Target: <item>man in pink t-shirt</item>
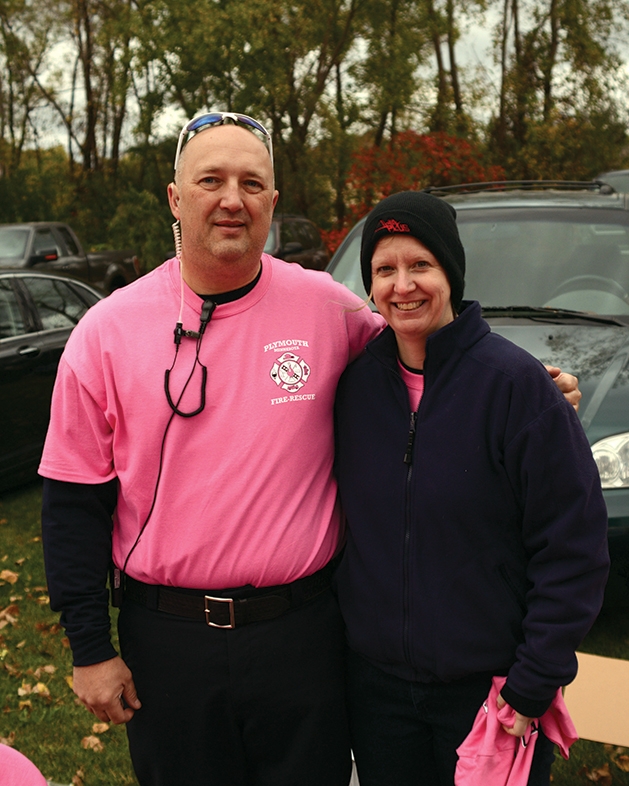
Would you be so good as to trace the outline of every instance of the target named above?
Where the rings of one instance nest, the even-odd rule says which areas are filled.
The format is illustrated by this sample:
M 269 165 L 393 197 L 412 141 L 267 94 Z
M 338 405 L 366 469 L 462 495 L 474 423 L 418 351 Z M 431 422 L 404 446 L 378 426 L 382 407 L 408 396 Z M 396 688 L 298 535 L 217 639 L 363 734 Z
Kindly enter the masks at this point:
M 60 363 L 40 472 L 44 477 L 43 536 L 51 606 L 60 611 L 73 651 L 75 693 L 100 720 L 127 724 L 132 760 L 140 785 L 201 786 L 229 784 L 347 786 L 351 770 L 343 685 L 344 632 L 330 583 L 343 535 L 333 471 L 333 404 L 337 381 L 346 366 L 381 328 L 381 320 L 331 277 L 262 254 L 278 194 L 274 187 L 270 136 L 256 120 L 240 115 L 216 113 L 188 122 L 181 135 L 168 201 L 174 216 L 177 257 L 93 307 L 72 334 Z M 106 578 L 113 554 L 112 592 L 120 604 L 120 656 L 110 642 Z
M 190 120 L 181 132 L 168 199 L 175 222 L 176 258 L 93 306 L 72 333 L 59 366 L 40 474 L 44 477 L 43 539 L 51 607 L 59 611 L 73 651 L 75 693 L 100 720 L 127 724 L 132 761 L 141 786 L 285 786 L 348 786 L 351 764 L 344 701 L 344 627 L 329 584 L 344 537 L 333 470 L 334 450 L 333 402 L 338 381 L 346 366 L 382 328 L 383 320 L 327 274 L 303 269 L 262 254 L 278 195 L 274 187 L 271 138 L 258 121 L 243 115 L 215 113 Z M 106 579 L 113 560 L 110 584 L 119 615 L 120 656 L 111 643 Z

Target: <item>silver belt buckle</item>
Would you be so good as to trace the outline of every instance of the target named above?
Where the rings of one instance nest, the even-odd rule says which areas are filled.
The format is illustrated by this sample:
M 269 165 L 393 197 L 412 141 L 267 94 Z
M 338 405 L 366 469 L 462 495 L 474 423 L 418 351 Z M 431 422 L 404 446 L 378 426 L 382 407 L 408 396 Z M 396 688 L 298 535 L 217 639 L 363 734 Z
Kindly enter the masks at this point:
M 211 597 L 213 596 L 204 595 L 205 603 L 205 610 L 206 622 L 208 626 L 224 629 L 235 629 L 235 620 L 234 603 L 233 599 L 229 598 Z M 210 617 L 211 611 L 209 607 L 209 601 L 215 601 L 229 604 L 229 615 L 230 623 L 226 625 L 221 625 L 211 621 Z

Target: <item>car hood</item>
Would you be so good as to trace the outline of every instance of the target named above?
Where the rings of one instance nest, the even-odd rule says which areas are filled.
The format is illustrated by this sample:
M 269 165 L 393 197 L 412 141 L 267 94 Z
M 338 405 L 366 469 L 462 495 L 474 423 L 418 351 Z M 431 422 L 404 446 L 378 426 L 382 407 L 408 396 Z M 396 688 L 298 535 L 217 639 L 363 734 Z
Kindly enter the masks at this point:
M 604 437 L 629 431 L 629 326 L 614 325 L 541 323 L 536 319 L 510 319 L 502 317 L 496 319 L 485 316 L 492 330 L 517 344 L 538 358 L 545 364 L 557 366 L 577 376 L 583 397 L 579 409 L 579 415 L 591 445 Z

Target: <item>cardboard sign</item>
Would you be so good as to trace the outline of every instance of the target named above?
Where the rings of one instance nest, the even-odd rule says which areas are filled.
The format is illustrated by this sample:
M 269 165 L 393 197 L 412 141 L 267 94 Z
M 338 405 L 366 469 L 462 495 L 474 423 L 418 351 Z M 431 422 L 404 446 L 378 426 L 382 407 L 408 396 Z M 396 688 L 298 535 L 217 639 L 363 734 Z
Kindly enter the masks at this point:
M 566 705 L 580 738 L 629 748 L 629 661 L 577 652 L 579 668 L 576 680 L 565 688 L 564 698 Z

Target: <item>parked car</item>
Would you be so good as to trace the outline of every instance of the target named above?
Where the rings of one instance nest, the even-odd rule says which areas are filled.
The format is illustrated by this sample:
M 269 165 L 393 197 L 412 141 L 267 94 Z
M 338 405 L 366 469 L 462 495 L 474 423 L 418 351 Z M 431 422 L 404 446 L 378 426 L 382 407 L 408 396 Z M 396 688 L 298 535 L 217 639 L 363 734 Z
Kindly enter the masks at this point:
M 621 170 L 612 171 L 600 174 L 597 176 L 596 180 L 610 185 L 617 191 L 629 193 L 629 169 Z
M 84 281 L 107 294 L 136 279 L 141 272 L 137 256 L 129 250 L 86 253 L 71 226 L 58 222 L 35 222 L 0 225 L 0 268 L 27 268 L 45 272 L 68 274 Z
M 600 472 L 609 518 L 609 544 L 616 564 L 626 571 L 629 557 L 629 195 L 615 192 L 594 183 L 570 184 L 553 183 L 501 184 L 492 183 L 430 190 L 456 207 L 460 233 L 467 259 L 465 298 L 479 300 L 491 328 L 524 348 L 543 361 L 577 375 L 583 396 L 578 414 L 588 437 Z M 359 258 L 363 220 L 348 235 L 331 260 L 327 271 L 364 298 Z M 615 570 L 616 590 L 629 597 Z
M 72 329 L 91 306 L 104 296 L 96 290 L 81 282 L 55 275 L 26 271 L 0 271 L 0 411 L 2 415 L 2 436 L 0 440 L 0 492 L 34 478 L 48 425 L 51 395 L 59 359 Z
M 303 216 L 279 214 L 274 217 L 264 249 L 266 253 L 289 262 L 295 262 L 309 269 L 324 270 L 329 260 L 329 256 L 317 227 L 310 221 Z

